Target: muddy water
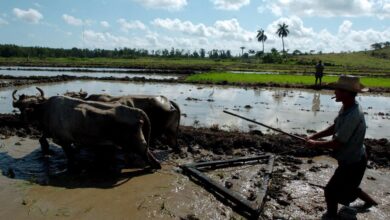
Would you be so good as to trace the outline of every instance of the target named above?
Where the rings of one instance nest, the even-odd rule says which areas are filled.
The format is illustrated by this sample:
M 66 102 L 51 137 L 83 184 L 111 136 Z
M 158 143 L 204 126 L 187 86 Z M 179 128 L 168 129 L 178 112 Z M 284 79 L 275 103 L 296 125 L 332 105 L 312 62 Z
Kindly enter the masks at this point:
M 223 129 L 236 129 L 246 131 L 256 129 L 267 132 L 264 128 L 231 116 L 221 112 L 226 109 L 269 125 L 290 132 L 304 134 L 313 130 L 318 131 L 328 126 L 336 116 L 341 105 L 332 99 L 333 93 L 329 91 L 301 90 L 293 89 L 247 89 L 234 87 L 216 86 L 203 86 L 184 84 L 117 82 L 95 81 L 73 81 L 61 83 L 39 85 L 45 92 L 47 96 L 61 94 L 67 91 L 77 91 L 81 89 L 90 93 L 107 93 L 111 95 L 141 94 L 164 95 L 178 103 L 181 107 L 183 116 L 180 124 L 198 126 L 217 126 Z M 371 94 L 358 95 L 357 100 L 362 104 L 363 110 L 366 114 L 366 119 L 368 127 L 366 137 L 379 138 L 390 138 L 390 94 L 379 95 Z M 13 111 L 11 94 L 14 88 L 0 89 L 0 113 L 8 113 Z M 19 93 L 33 94 L 38 93 L 34 86 L 18 87 Z
M 0 169 L 3 175 L 0 175 L 0 216 L 5 219 L 51 219 L 55 217 L 77 219 L 178 219 L 182 217 L 195 216 L 201 219 L 224 219 L 232 217 L 239 218 L 238 214 L 234 213 L 231 209 L 220 202 L 212 195 L 191 181 L 185 176 L 177 172 L 177 168 L 173 168 L 174 162 L 165 160 L 163 164 L 163 169 L 153 173 L 144 172 L 136 168 L 123 168 L 120 175 L 114 177 L 101 168 L 97 168 L 95 173 L 88 172 L 75 175 L 62 173 L 65 163 L 63 155 L 55 146 L 51 146 L 55 153 L 49 158 L 41 158 L 38 140 L 22 139 L 15 137 L 1 140 L 4 145 L 0 149 Z M 224 170 L 225 175 L 230 175 L 235 170 Z M 181 159 L 176 162 L 186 163 L 194 161 Z M 11 179 L 10 175 L 11 171 L 13 175 Z
M 108 173 L 101 169 L 97 169 L 99 172 L 92 175 L 87 173 L 76 175 L 61 173 L 65 163 L 62 153 L 53 146 L 54 154 L 47 160 L 40 157 L 39 142 L 35 140 L 12 137 L 1 140 L 0 155 L 0 169 L 2 173 L 0 177 L 0 215 L 4 219 L 50 219 L 57 218 L 80 219 L 174 219 L 195 217 L 199 219 L 241 219 L 242 217 L 220 202 L 212 195 L 183 175 L 179 174 L 173 165 L 192 162 L 190 158 L 176 160 L 168 159 L 163 162 L 163 169 L 154 173 L 147 173 L 135 168 L 124 168 L 118 177 L 114 178 Z M 268 199 L 264 208 L 265 219 L 319 219 L 325 210 L 323 191 L 317 185 L 324 185 L 332 174 L 336 166 L 335 160 L 324 157 L 317 157 L 309 164 L 307 158 L 300 158 L 303 162 L 296 171 L 289 171 L 288 167 L 276 161 L 274 171 L 284 170 L 282 175 L 288 180 L 285 186 L 278 191 L 280 201 L 285 201 L 289 205 L 282 205 L 273 198 Z M 379 202 L 379 206 L 372 208 L 367 212 L 353 212 L 339 211 L 344 216 L 351 216 L 347 219 L 366 219 L 370 220 L 389 219 L 390 215 L 390 192 L 388 188 L 390 181 L 390 174 L 388 169 L 368 169 L 362 183 L 362 188 L 371 195 Z M 254 176 L 261 168 L 254 166 L 239 166 L 211 171 L 206 174 L 222 184 L 230 180 L 233 184 L 232 189 L 242 191 L 242 195 L 246 197 L 248 189 L 253 189 L 251 180 L 256 180 Z M 358 199 L 352 206 L 362 204 Z M 295 178 L 299 172 L 304 178 Z M 10 178 L 10 169 L 14 175 Z
M 18 69 L 10 68 L 12 69 L 6 68 L 2 68 L 4 69 L 0 69 L 0 75 L 9 75 L 17 77 L 41 76 L 55 76 L 64 75 L 80 77 L 94 77 L 98 78 L 107 77 L 122 78 L 129 77 L 127 78 L 143 77 L 146 79 L 178 79 L 178 75 L 168 74 L 163 74 L 165 75 L 148 73 L 147 72 L 143 73 L 122 73 L 126 70 L 120 69 L 107 69 L 101 70 L 103 69 L 83 68 L 88 71 L 94 71 L 92 72 L 84 72 L 72 71 L 71 69 L 67 70 L 66 69 L 59 71 L 43 69 L 43 70 L 38 69 L 34 70 L 25 70 L 22 68 Z M 97 72 L 99 71 L 105 71 L 103 72 Z M 108 72 L 111 70 L 113 72 Z

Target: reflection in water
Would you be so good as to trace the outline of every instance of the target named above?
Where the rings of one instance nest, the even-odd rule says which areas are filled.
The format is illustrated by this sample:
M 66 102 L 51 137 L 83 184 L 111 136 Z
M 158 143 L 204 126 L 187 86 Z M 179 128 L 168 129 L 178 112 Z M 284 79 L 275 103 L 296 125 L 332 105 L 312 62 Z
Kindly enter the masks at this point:
M 198 90 L 200 85 L 159 83 L 149 83 L 94 81 L 85 81 L 78 80 L 74 81 L 48 84 L 41 84 L 40 86 L 48 96 L 62 94 L 66 91 L 78 91 L 82 89 L 90 94 L 103 92 L 115 96 L 131 94 L 163 95 L 179 104 L 182 113 L 181 124 L 209 127 L 217 123 L 221 129 L 237 129 L 245 131 L 256 129 L 267 132 L 265 128 L 251 124 L 238 118 L 225 114 L 222 110 L 229 110 L 248 118 L 255 119 L 263 123 L 292 133 L 305 134 L 309 129 L 318 131 L 324 129 L 328 124 L 332 123 L 331 119 L 336 117 L 341 104 L 331 99 L 333 92 L 329 91 L 300 90 L 275 88 L 271 89 L 248 89 L 225 86 L 205 86 Z M 389 95 L 359 94 L 358 98 L 366 115 L 366 120 L 368 128 L 366 137 L 379 138 L 390 138 L 390 99 Z M 0 113 L 9 113 L 13 111 L 12 102 L 12 92 L 14 88 L 0 89 L 0 104 Z M 17 87 L 18 91 L 17 95 L 24 94 L 36 94 L 35 85 Z M 312 109 L 319 109 L 318 105 L 322 110 L 312 113 Z M 188 96 L 199 100 L 187 100 Z
M 317 112 L 320 111 L 320 93 L 313 93 L 312 109 L 313 113 L 314 111 L 314 116 L 316 116 Z
M 273 95 L 272 95 L 275 101 L 278 105 L 282 103 L 284 97 L 286 97 L 287 93 L 286 91 L 282 90 L 275 90 Z
M 0 75 L 9 75 L 19 77 L 42 76 L 42 77 L 57 76 L 65 75 L 69 76 L 84 77 L 93 77 L 100 78 L 104 77 L 123 78 L 133 78 L 137 77 L 140 78 L 144 77 L 146 79 L 178 79 L 178 75 L 170 74 L 155 74 L 144 72 L 146 73 L 132 73 L 110 72 L 75 72 L 70 70 L 68 71 L 52 71 L 44 70 L 40 71 L 28 70 L 3 69 L 2 69 L 0 69 Z

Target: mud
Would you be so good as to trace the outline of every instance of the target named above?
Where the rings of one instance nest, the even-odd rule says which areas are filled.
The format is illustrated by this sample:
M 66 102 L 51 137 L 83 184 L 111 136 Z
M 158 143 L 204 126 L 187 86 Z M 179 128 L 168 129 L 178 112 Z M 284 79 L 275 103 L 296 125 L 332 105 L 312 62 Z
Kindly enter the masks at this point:
M 149 69 L 141 68 L 143 69 L 131 68 L 107 68 L 101 67 L 103 68 L 83 67 L 53 67 L 21 66 L 10 66 L 6 67 L 2 66 L 4 67 L 0 67 L 0 72 L 1 70 L 12 71 L 35 71 L 44 72 L 48 71 L 55 72 L 78 72 L 101 73 L 137 73 L 160 74 L 192 74 L 196 72 L 196 70 L 190 69 L 177 70 L 173 69 Z
M 274 153 L 280 155 L 287 155 L 299 157 L 311 157 L 328 154 L 327 150 L 305 148 L 303 142 L 281 134 L 264 134 L 260 131 L 254 130 L 250 132 L 228 131 L 219 130 L 218 126 L 210 128 L 196 128 L 189 126 L 181 126 L 180 131 L 179 142 L 180 146 L 187 146 L 187 151 L 191 153 L 195 159 L 207 160 L 214 159 L 219 155 L 238 156 L 243 156 L 249 154 L 255 154 L 265 152 Z M 27 125 L 20 121 L 20 115 L 16 114 L 0 114 L 0 134 L 2 139 L 12 136 L 38 138 L 40 133 L 34 126 Z M 390 141 L 384 138 L 380 139 L 372 139 L 366 138 L 365 143 L 371 162 L 371 167 L 383 167 L 390 168 Z M 200 155 L 200 149 L 205 149 L 214 153 L 208 157 L 202 157 L 205 155 Z M 165 150 L 166 146 L 157 144 L 156 149 Z
M 0 168 L 2 172 L 0 176 L 0 202 L 2 206 L 0 213 L 3 217 L 21 219 L 80 218 L 86 219 L 95 218 L 206 219 L 241 219 L 242 217 L 185 176 L 181 175 L 177 165 L 187 163 L 255 155 L 267 152 L 275 153 L 277 157 L 265 207 L 262 215 L 263 219 L 319 219 L 325 209 L 322 192 L 319 186 L 324 185 L 336 166 L 335 162 L 327 157 L 315 157 L 321 155 L 327 155 L 329 152 L 304 148 L 302 142 L 280 135 L 262 134 L 259 130 L 248 133 L 235 131 L 221 131 L 218 127 L 208 128 L 180 127 L 179 143 L 183 151 L 179 154 L 172 153 L 167 146 L 158 142 L 153 151 L 162 162 L 163 169 L 154 173 L 143 169 L 145 164 L 136 156 L 130 164 L 125 163 L 120 152 L 110 150 L 84 149 L 80 151 L 79 162 L 79 173 L 66 173 L 66 159 L 61 149 L 51 143 L 52 155 L 48 158 L 41 155 L 38 139 L 39 133 L 35 128 L 21 123 L 17 114 L 0 114 Z M 389 181 L 389 141 L 385 139 L 365 139 L 370 157 L 370 163 L 363 186 L 369 189 L 368 192 L 380 200 L 380 206 L 372 209 L 367 213 L 357 213 L 356 215 L 365 219 L 385 219 L 390 216 L 389 195 L 386 187 Z M 242 195 L 249 199 L 255 199 L 251 193 L 255 186 L 248 175 L 258 168 L 251 166 L 249 167 L 227 168 L 208 174 L 227 187 L 242 191 Z

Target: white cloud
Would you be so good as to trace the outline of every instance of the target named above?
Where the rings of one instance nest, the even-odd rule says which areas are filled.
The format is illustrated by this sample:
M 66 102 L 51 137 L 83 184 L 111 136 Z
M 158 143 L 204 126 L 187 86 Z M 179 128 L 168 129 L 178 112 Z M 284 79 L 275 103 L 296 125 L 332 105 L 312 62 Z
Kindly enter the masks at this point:
M 190 21 L 182 21 L 179 19 L 168 19 L 170 18 L 165 19 L 157 18 L 152 23 L 153 25 L 172 31 L 176 31 L 181 32 L 192 35 L 202 36 L 206 37 L 212 35 L 213 31 L 211 28 L 207 27 L 203 24 L 194 24 Z
M 238 10 L 242 7 L 246 5 L 250 4 L 250 0 L 211 0 L 213 4 L 214 4 L 217 9 L 224 10 Z
M 348 20 L 345 20 L 339 27 L 338 33 L 341 34 L 348 34 L 350 31 L 352 26 L 352 22 Z
M 74 17 L 70 15 L 65 14 L 64 13 L 62 17 L 65 22 L 70 25 L 75 26 L 81 26 L 83 25 L 83 21 L 80 19 Z
M 0 19 L 0 27 L 3 26 L 10 24 L 5 20 L 6 19 L 1 18 Z
M 109 22 L 105 21 L 102 21 L 101 20 L 100 25 L 105 28 L 109 28 L 110 26 Z
M 43 15 L 38 11 L 34 9 L 23 10 L 18 8 L 14 8 L 13 11 L 14 15 L 18 18 L 26 22 L 35 24 L 39 23 L 40 20 L 43 19 Z
M 38 8 L 42 8 L 42 7 L 39 3 L 35 2 L 33 5 Z
M 91 30 L 87 30 L 83 32 L 84 40 L 84 44 L 89 47 L 96 48 L 115 48 L 130 45 L 130 41 L 129 39 L 125 37 L 115 36 L 110 33 L 94 32 L 96 31 Z
M 368 16 L 376 16 L 384 18 L 384 17 L 389 16 L 390 8 L 390 0 L 347 0 L 343 1 L 337 0 L 329 0 L 325 1 L 321 0 L 264 0 L 264 6 L 260 6 L 260 8 L 264 7 L 270 9 L 276 16 L 287 15 L 311 16 L 324 17 L 334 17 L 338 16 L 345 17 Z
M 179 19 L 168 19 L 170 18 L 165 19 L 157 18 L 152 23 L 153 25 L 175 32 L 180 32 L 184 34 L 195 36 L 214 38 L 222 38 L 235 39 L 241 41 L 250 41 L 253 36 L 253 32 L 247 31 L 242 28 L 239 23 L 237 19 L 223 20 L 219 20 L 215 22 L 213 26 L 207 26 L 202 23 L 198 24 L 194 24 L 190 21 L 182 21 Z
M 140 4 L 146 8 L 157 9 L 162 9 L 172 11 L 176 11 L 181 9 L 187 5 L 187 0 L 132 0 Z
M 342 22 L 339 27 L 338 32 L 332 33 L 325 29 L 320 30 L 317 32 L 311 28 L 305 27 L 303 22 L 298 16 L 291 16 L 278 19 L 268 26 L 265 31 L 268 38 L 265 44 L 266 50 L 274 48 L 281 50 L 282 45 L 281 40 L 275 33 L 277 29 L 277 25 L 283 22 L 287 24 L 290 33 L 284 40 L 286 49 L 290 52 L 297 49 L 306 52 L 312 50 L 326 52 L 357 51 L 370 48 L 370 45 L 375 42 L 383 42 L 390 38 L 390 28 L 383 31 L 379 31 L 370 29 L 362 31 L 362 30 L 357 31 L 353 29 L 353 23 L 348 20 Z
M 101 48 L 106 49 L 121 48 L 125 47 L 130 48 L 140 48 L 153 50 L 159 47 L 165 47 L 160 45 L 158 35 L 155 33 L 147 34 L 146 36 L 138 37 L 130 37 L 118 36 L 108 32 L 98 32 L 91 30 L 85 30 L 84 33 L 84 42 L 83 44 L 89 48 Z
M 135 29 L 146 30 L 147 28 L 142 22 L 138 20 L 130 21 L 126 21 L 126 20 L 122 18 L 117 20 L 117 21 L 121 26 L 121 30 L 125 32 L 127 32 L 132 29 Z

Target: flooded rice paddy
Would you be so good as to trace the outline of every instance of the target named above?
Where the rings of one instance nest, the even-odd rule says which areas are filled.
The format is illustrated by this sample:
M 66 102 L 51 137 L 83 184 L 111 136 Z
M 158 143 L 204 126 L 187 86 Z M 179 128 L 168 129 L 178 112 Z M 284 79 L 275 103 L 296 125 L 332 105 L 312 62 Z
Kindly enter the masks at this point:
M 172 74 L 155 74 L 145 71 L 139 71 L 136 69 L 125 69 L 91 68 L 77 68 L 76 72 L 74 68 L 60 68 L 62 69 L 46 67 L 42 68 L 33 67 L 35 68 L 27 67 L 4 67 L 0 69 L 0 75 L 11 75 L 16 77 L 45 76 L 43 77 L 55 76 L 59 76 L 63 75 L 79 77 L 88 77 L 101 78 L 105 77 L 124 78 L 135 78 L 156 79 L 171 79 L 175 80 L 178 79 L 178 75 Z M 129 73 L 128 71 L 134 71 Z
M 229 151 L 223 147 L 222 153 L 211 149 L 200 148 L 198 144 L 189 143 L 185 152 L 189 155 L 181 159 L 178 155 L 164 156 L 164 151 L 154 151 L 159 159 L 163 161 L 163 169 L 153 173 L 145 173 L 142 169 L 130 167 L 121 167 L 122 158 L 116 160 L 121 169 L 119 177 L 112 178 L 111 170 L 101 166 L 98 155 L 88 155 L 82 150 L 81 157 L 89 161 L 85 165 L 89 171 L 78 176 L 60 173 L 66 169 L 66 159 L 60 147 L 51 145 L 52 154 L 49 159 L 42 157 L 38 140 L 27 137 L 9 136 L 0 138 L 0 205 L 0 216 L 9 219 L 50 219 L 54 218 L 89 219 L 221 219 L 242 219 L 242 217 L 187 177 L 178 172 L 177 164 L 183 164 L 201 160 L 217 160 L 240 156 L 252 156 L 259 152 L 246 145 L 242 148 L 233 149 L 230 156 L 222 155 Z M 60 83 L 39 84 L 47 96 L 62 94 L 67 91 L 77 91 L 81 89 L 89 93 L 105 93 L 116 96 L 134 94 L 164 95 L 178 103 L 182 111 L 181 125 L 220 128 L 226 130 L 248 131 L 253 129 L 269 132 L 265 129 L 226 114 L 221 111 L 227 110 L 292 133 L 304 134 L 322 129 L 331 124 L 342 104 L 332 101 L 333 92 L 325 91 L 273 88 L 242 88 L 226 86 L 207 86 L 184 84 L 162 83 L 120 82 L 88 80 L 77 80 Z M 277 156 L 274 169 L 273 185 L 284 185 L 272 191 L 265 205 L 263 215 L 264 219 L 320 219 L 325 207 L 322 189 L 317 187 L 325 184 L 332 174 L 336 166 L 336 162 L 328 157 L 294 159 L 300 162 L 291 164 L 290 159 Z M 363 94 L 358 97 L 365 113 L 368 127 L 366 137 L 390 139 L 390 94 Z M 361 186 L 381 204 L 367 212 L 353 214 L 351 219 L 388 219 L 390 215 L 389 169 L 368 169 Z M 240 191 L 245 198 L 254 187 L 252 181 L 260 168 L 255 166 L 219 169 L 206 174 L 226 187 L 228 181 L 233 190 Z M 12 113 L 12 91 L 18 88 L 18 94 L 36 94 L 35 85 L 24 86 L 0 89 L 0 113 Z M 79 74 L 108 74 L 99 72 L 87 73 L 73 72 Z M 192 133 L 187 135 L 199 139 Z M 111 73 L 116 77 L 121 73 Z M 52 70 L 46 74 L 53 74 Z
M 223 110 L 228 110 L 263 123 L 292 133 L 305 134 L 323 129 L 332 123 L 341 105 L 330 98 L 335 95 L 329 91 L 306 90 L 278 88 L 262 88 L 258 89 L 223 86 L 205 86 L 185 84 L 158 83 L 118 82 L 77 80 L 67 82 L 44 84 L 39 85 L 45 92 L 47 96 L 62 94 L 67 91 L 78 91 L 82 89 L 90 94 L 105 93 L 115 96 L 133 94 L 164 95 L 178 103 L 182 111 L 181 124 L 198 127 L 216 127 L 227 130 L 234 130 L 247 131 L 255 129 L 267 132 L 264 128 L 223 113 Z M 361 94 L 356 98 L 362 105 L 368 127 L 366 137 L 375 138 L 390 138 L 390 94 Z M 14 88 L 5 88 L 0 90 L 0 113 L 9 113 L 13 111 L 11 94 Z M 17 88 L 19 94 L 37 94 L 35 87 L 30 85 Z

